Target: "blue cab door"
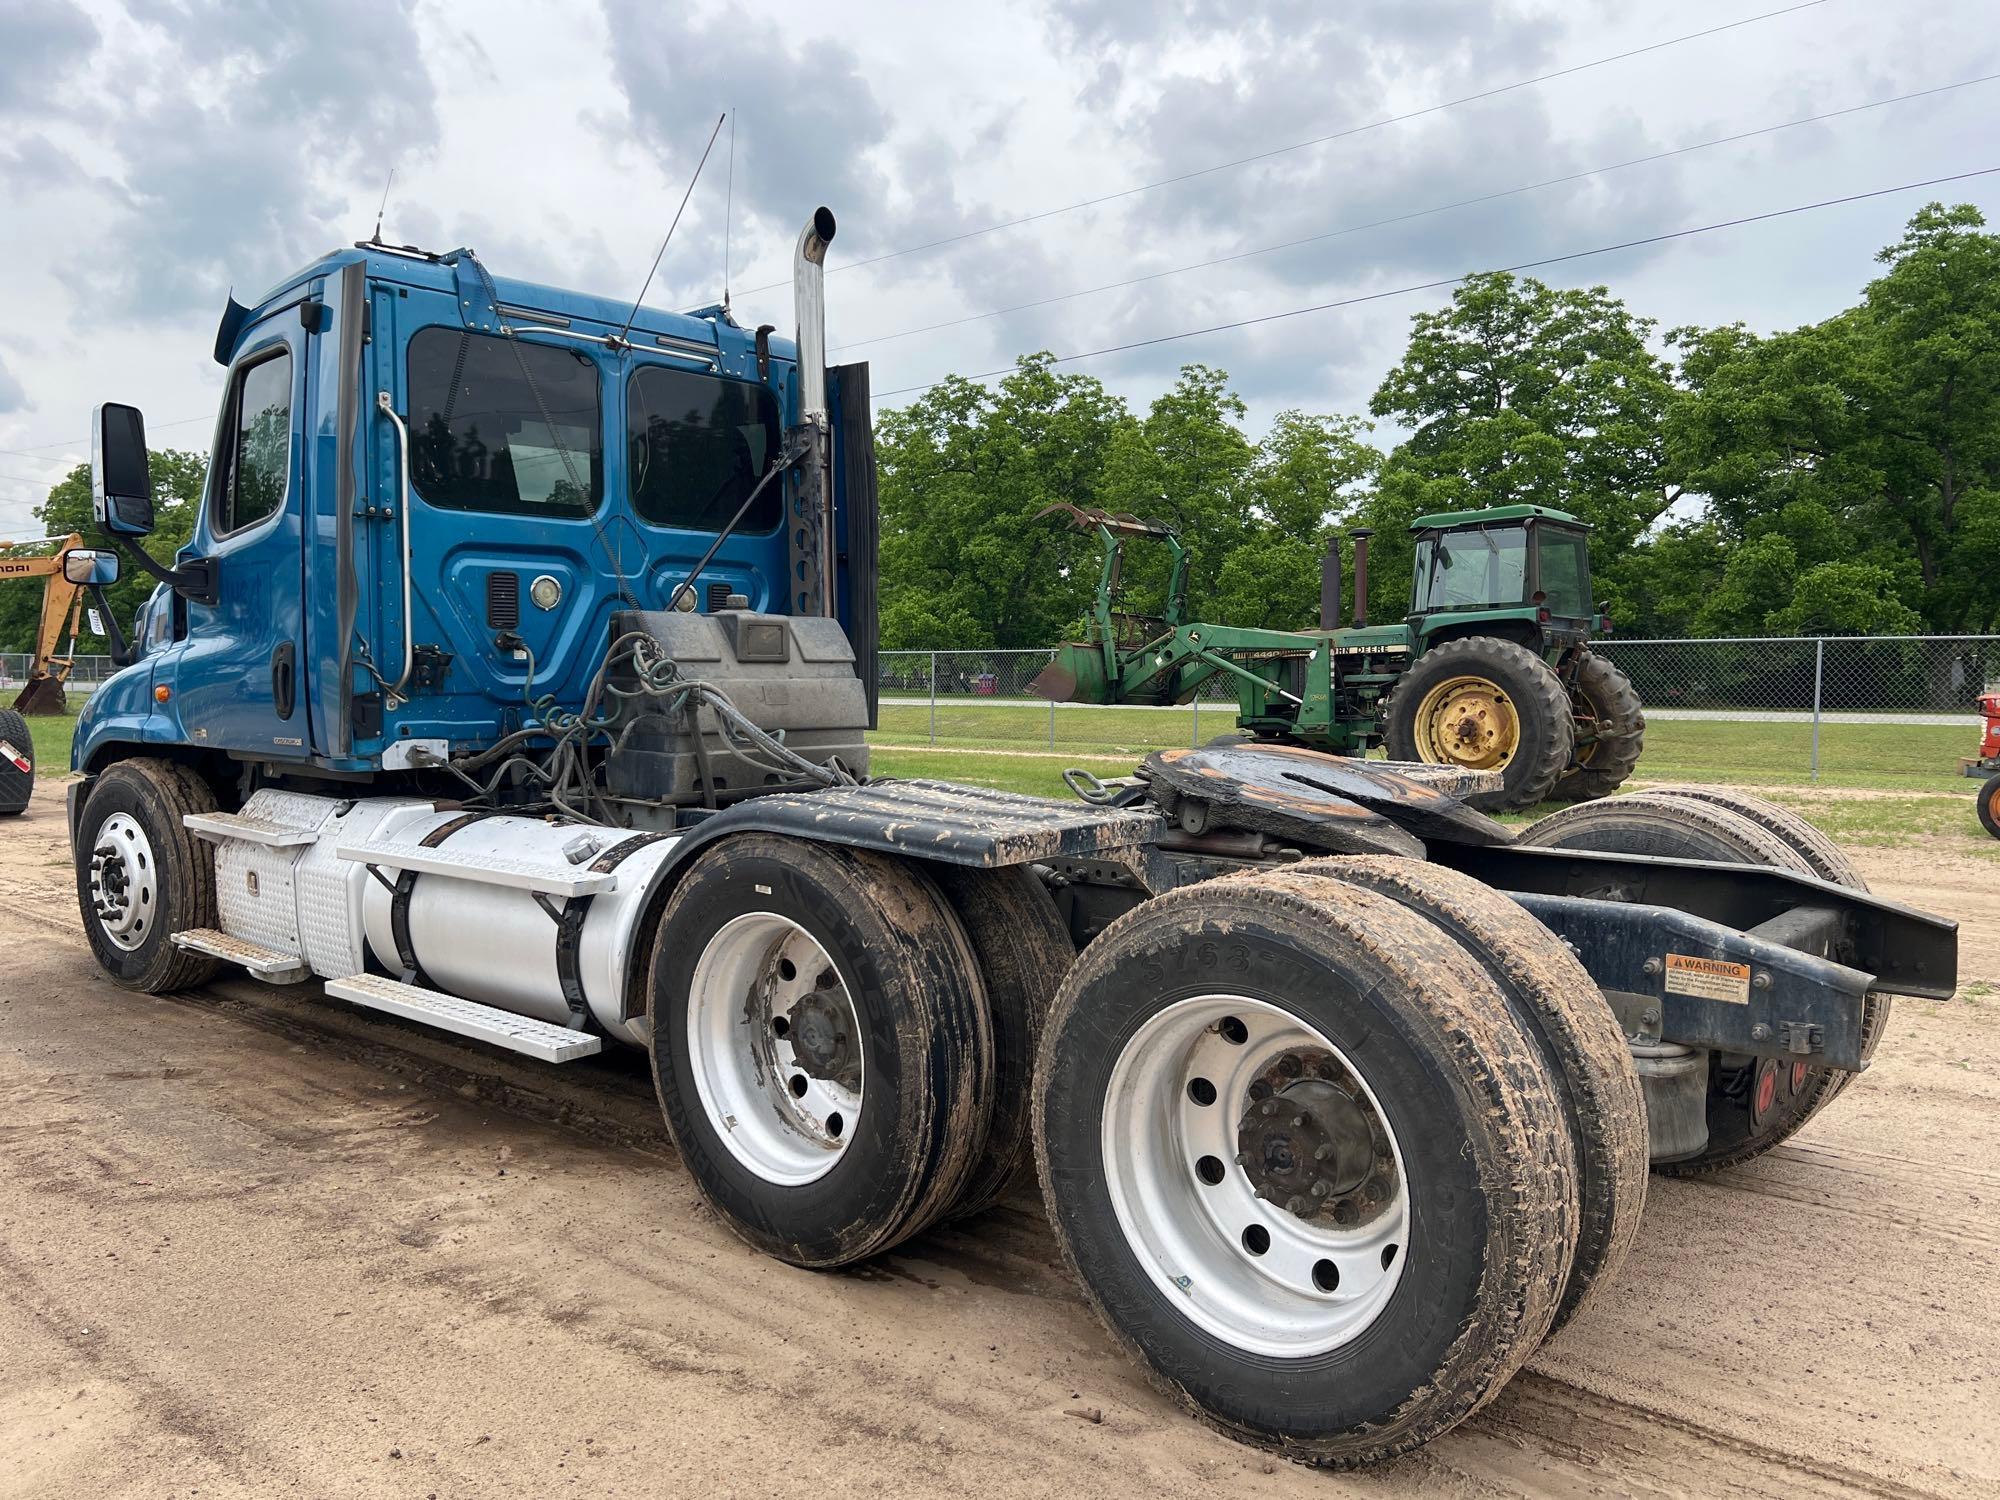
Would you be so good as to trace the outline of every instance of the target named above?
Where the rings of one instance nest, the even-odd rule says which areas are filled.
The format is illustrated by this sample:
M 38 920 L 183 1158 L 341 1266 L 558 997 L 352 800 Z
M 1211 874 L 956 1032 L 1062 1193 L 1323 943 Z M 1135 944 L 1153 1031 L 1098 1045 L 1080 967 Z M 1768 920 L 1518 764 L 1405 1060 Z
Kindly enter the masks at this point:
M 287 307 L 247 330 L 230 371 L 200 517 L 185 555 L 211 557 L 216 562 L 217 598 L 213 604 L 188 601 L 188 633 L 171 684 L 179 717 L 191 739 L 208 747 L 257 753 L 259 759 L 305 759 L 312 743 L 308 694 L 304 691 L 303 584 L 303 449 L 294 415 L 308 410 L 309 340 L 292 307 Z

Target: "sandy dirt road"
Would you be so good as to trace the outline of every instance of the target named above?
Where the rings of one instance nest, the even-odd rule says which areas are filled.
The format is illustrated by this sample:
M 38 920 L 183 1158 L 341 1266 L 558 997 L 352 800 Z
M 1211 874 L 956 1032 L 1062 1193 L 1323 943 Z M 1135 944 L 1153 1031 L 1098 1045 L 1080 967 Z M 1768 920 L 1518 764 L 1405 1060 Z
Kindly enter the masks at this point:
M 1153 1392 L 1097 1328 L 1059 1269 L 1036 1202 L 1025 1197 L 853 1274 L 800 1273 L 745 1250 L 702 1209 L 661 1128 L 642 1064 L 628 1055 L 546 1070 L 322 1000 L 314 986 L 275 993 L 243 980 L 164 1000 L 123 993 L 97 975 L 75 916 L 57 787 L 25 819 L 0 821 L 0 1496 L 932 1495 L 1031 1496 L 1494 1495 L 1993 1496 L 2000 1480 L 2000 900 L 1991 867 L 1861 853 L 1878 888 L 1966 923 L 1962 998 L 1949 1004 L 1901 1003 L 1877 1064 L 1809 1131 L 1761 1162 L 1704 1185 L 1654 1181 L 1643 1238 L 1615 1284 L 1480 1416 L 1420 1454 L 1358 1477 L 1281 1465 L 1205 1431 Z

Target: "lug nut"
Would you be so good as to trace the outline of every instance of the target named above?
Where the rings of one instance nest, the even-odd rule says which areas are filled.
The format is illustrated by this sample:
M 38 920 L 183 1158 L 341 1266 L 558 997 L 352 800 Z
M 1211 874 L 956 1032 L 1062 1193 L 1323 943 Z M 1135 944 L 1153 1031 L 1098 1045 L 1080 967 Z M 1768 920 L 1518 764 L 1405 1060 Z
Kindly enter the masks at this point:
M 1267 1101 L 1262 1104 L 1260 1110 L 1260 1114 L 1266 1117 L 1273 1116 L 1276 1112 L 1277 1106 L 1275 1101 Z
M 1325 1198 L 1330 1191 L 1326 1181 L 1317 1181 L 1312 1185 L 1311 1192 L 1315 1198 Z
M 1293 1128 L 1302 1129 L 1306 1127 L 1308 1123 L 1308 1116 L 1302 1113 L 1294 1116 L 1292 1122 Z
M 1294 1196 L 1287 1199 L 1285 1206 L 1287 1211 L 1296 1215 L 1304 1213 L 1307 1208 L 1311 1206 L 1307 1200 L 1298 1196 Z
M 1332 1147 L 1328 1144 L 1322 1144 L 1316 1148 L 1313 1154 L 1315 1161 L 1326 1161 L 1332 1154 Z

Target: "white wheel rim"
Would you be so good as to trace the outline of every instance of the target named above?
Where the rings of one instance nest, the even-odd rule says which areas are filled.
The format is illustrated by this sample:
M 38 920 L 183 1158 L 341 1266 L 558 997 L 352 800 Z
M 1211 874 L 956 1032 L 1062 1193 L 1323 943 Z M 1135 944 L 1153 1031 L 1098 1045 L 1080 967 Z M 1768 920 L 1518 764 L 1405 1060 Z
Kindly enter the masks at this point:
M 143 828 L 127 813 L 117 812 L 100 824 L 92 849 L 89 884 L 93 912 L 103 933 L 118 947 L 129 952 L 141 947 L 159 918 L 157 861 Z
M 729 921 L 709 941 L 695 966 L 689 994 L 688 1031 L 690 1068 L 700 1102 L 716 1132 L 736 1159 L 766 1181 L 790 1187 L 811 1183 L 826 1174 L 843 1157 L 861 1116 L 865 1063 L 862 1034 L 845 979 L 820 944 L 797 923 L 773 913 L 751 913 Z
M 1177 1001 L 1146 1021 L 1121 1051 L 1108 1084 L 1102 1123 L 1102 1147 L 1109 1197 L 1128 1242 L 1154 1284 L 1201 1329 L 1238 1349 L 1276 1357 L 1303 1357 L 1338 1347 L 1363 1333 L 1388 1305 L 1408 1256 L 1409 1194 L 1404 1158 L 1374 1094 L 1353 1064 L 1318 1031 L 1285 1010 L 1247 997 L 1212 995 Z M 1286 1160 L 1278 1141 L 1286 1121 L 1303 1113 L 1314 1129 L 1291 1132 L 1298 1141 L 1319 1140 L 1332 1161 L 1305 1174 L 1328 1186 L 1307 1217 L 1256 1193 L 1259 1179 L 1272 1191 L 1275 1179 L 1259 1160 L 1238 1161 L 1246 1117 L 1272 1101 L 1280 1105 L 1275 1122 L 1253 1125 Z M 1312 1089 L 1270 1092 L 1273 1075 L 1303 1059 Z M 1337 1192 L 1326 1173 L 1357 1171 L 1363 1150 L 1372 1153 L 1362 1187 Z M 1323 1119 L 1347 1131 L 1338 1147 L 1318 1124 Z M 1338 1205 L 1366 1222 L 1334 1223 L 1330 1213 Z M 1356 1121 L 1364 1122 L 1372 1147 L 1354 1146 Z M 1198 1102 L 1197 1079 L 1213 1088 L 1213 1103 Z M 1337 1101 L 1322 1083 L 1349 1096 Z

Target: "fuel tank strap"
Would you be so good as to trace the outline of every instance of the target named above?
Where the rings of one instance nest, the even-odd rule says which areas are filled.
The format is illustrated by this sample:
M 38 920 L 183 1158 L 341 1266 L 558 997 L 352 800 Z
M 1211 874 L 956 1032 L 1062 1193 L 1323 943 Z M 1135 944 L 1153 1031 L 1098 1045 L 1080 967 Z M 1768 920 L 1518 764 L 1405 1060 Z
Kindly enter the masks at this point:
M 596 893 L 569 898 L 558 918 L 555 953 L 559 980 L 565 1001 L 570 1011 L 572 1029 L 582 1029 L 588 1014 L 588 1004 L 581 973 L 581 942 L 584 924 Z M 674 835 L 666 832 L 647 832 L 633 835 L 612 845 L 599 855 L 588 868 L 594 873 L 608 873 L 630 855 L 641 848 Z

